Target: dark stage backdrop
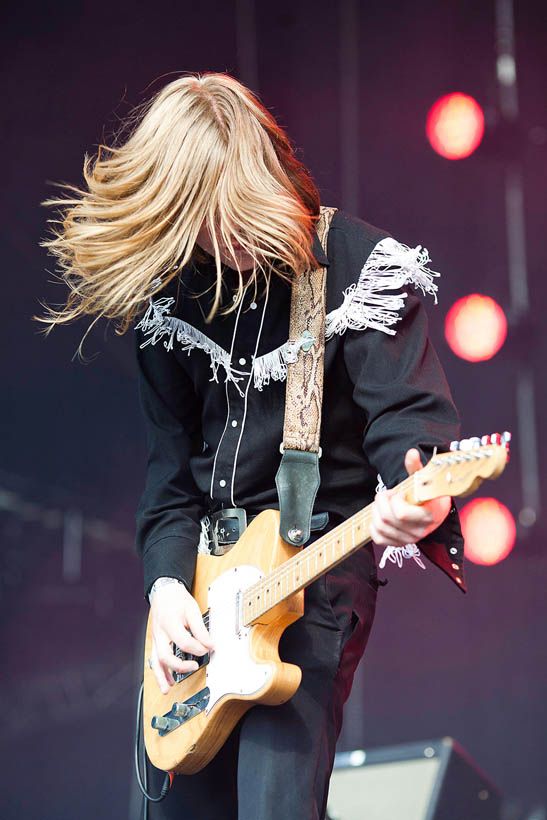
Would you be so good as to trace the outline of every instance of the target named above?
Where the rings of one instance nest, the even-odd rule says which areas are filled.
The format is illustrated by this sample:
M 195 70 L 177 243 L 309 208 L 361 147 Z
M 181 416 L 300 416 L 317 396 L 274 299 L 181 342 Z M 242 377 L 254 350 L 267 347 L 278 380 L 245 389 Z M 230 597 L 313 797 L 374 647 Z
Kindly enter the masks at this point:
M 325 203 L 347 208 L 410 245 L 425 244 L 441 277 L 439 306 L 428 303 L 431 332 L 461 412 L 465 436 L 516 428 L 515 377 L 519 365 L 508 347 L 489 363 L 470 365 L 454 359 L 442 337 L 443 318 L 454 299 L 477 290 L 509 304 L 502 165 L 483 148 L 460 164 L 442 160 L 427 146 L 423 128 L 428 107 L 442 94 L 460 90 L 474 95 L 492 118 L 496 109 L 494 1 L 459 0 L 376 3 L 335 0 L 167 2 L 58 2 L 12 4 L 2 34 L 3 75 L 1 222 L 4 293 L 1 325 L 4 336 L 1 491 L 2 676 L 2 817 L 34 820 L 139 816 L 132 777 L 132 731 L 142 627 L 147 610 L 141 591 L 141 570 L 133 549 L 133 516 L 144 479 L 145 451 L 136 393 L 132 330 L 122 338 L 105 326 L 93 331 L 86 342 L 87 365 L 72 359 L 86 324 L 63 328 L 44 339 L 31 319 L 40 299 L 62 301 L 62 286 L 54 282 L 51 261 L 38 246 L 48 215 L 39 203 L 54 192 L 51 180 L 80 184 L 83 155 L 96 149 L 134 105 L 182 71 L 229 71 L 254 88 L 290 134 L 315 177 Z M 519 820 L 547 802 L 544 758 L 547 750 L 545 628 L 545 518 L 534 527 L 520 530 L 513 554 L 496 568 L 468 568 L 469 594 L 465 597 L 432 567 L 387 568 L 388 586 L 380 590 L 376 627 L 349 703 L 341 750 L 451 735 L 460 741 L 507 795 L 506 817 Z M 547 352 L 542 326 L 545 304 L 542 258 L 545 173 L 545 19 L 542 3 L 526 0 L 517 4 L 516 49 L 522 124 L 538 130 L 522 150 L 532 311 L 526 356 L 536 370 L 538 418 L 546 400 L 542 371 Z M 522 505 L 517 439 L 512 463 L 497 485 L 480 490 L 497 495 L 517 517 Z M 81 556 L 70 546 L 82 542 Z M 547 454 L 540 438 L 540 460 Z

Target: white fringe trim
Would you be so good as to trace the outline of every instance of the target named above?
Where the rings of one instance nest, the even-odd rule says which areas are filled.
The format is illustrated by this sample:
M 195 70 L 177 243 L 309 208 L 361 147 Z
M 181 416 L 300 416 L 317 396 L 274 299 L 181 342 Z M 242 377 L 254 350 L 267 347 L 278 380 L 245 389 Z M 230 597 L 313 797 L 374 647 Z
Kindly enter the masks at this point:
M 402 547 L 388 546 L 385 548 L 379 563 L 378 568 L 383 570 L 387 560 L 397 564 L 401 568 L 403 564 L 403 558 L 408 559 L 412 558 L 421 568 L 425 570 L 426 566 L 422 560 L 420 551 L 416 544 L 408 544 Z M 377 493 L 385 491 L 386 487 L 380 474 L 377 474 L 378 482 L 376 488 Z
M 304 341 L 302 338 L 295 341 L 289 340 L 279 347 L 268 353 L 258 357 L 254 360 L 253 371 L 254 387 L 260 391 L 272 380 L 277 381 L 285 381 L 287 374 L 287 364 L 297 362 L 298 353 Z
M 327 340 L 335 334 L 341 335 L 348 329 L 364 330 L 369 327 L 392 335 L 396 332 L 391 326 L 400 320 L 399 312 L 404 306 L 407 293 L 389 294 L 384 291 L 397 290 L 409 283 L 434 297 L 436 304 L 438 287 L 432 279 L 441 275 L 426 268 L 430 260 L 428 251 L 420 245 L 413 249 L 389 237 L 377 243 L 364 265 L 358 280 L 344 291 L 342 305 L 327 314 L 325 335 Z M 231 381 L 243 397 L 243 392 L 237 383 L 243 379 L 231 366 L 229 353 L 196 328 L 169 313 L 175 301 L 174 297 L 164 297 L 154 301 L 150 298 L 147 312 L 136 327 L 149 337 L 140 347 L 155 343 L 166 336 L 164 346 L 168 351 L 172 350 L 175 337 L 188 354 L 197 347 L 209 355 L 213 374 L 211 380 L 218 381 L 218 367 L 222 366 L 226 374 L 226 381 Z M 275 349 L 254 359 L 252 370 L 254 387 L 260 391 L 272 381 L 285 381 L 287 374 L 287 364 L 295 362 L 303 340 L 289 341 Z M 162 282 L 156 279 L 151 286 L 155 287 Z
M 401 319 L 398 312 L 404 306 L 407 293 L 395 294 L 383 293 L 387 290 L 396 290 L 407 284 L 411 284 L 434 297 L 436 304 L 438 287 L 432 279 L 441 275 L 425 267 L 430 261 L 428 250 L 419 245 L 415 248 L 410 248 L 389 237 L 377 243 L 362 269 L 358 282 L 351 285 L 343 292 L 343 304 L 326 316 L 326 339 L 331 338 L 335 333 L 342 334 L 348 329 L 362 330 L 370 327 L 393 336 L 395 333 L 391 326 Z
M 347 328 L 361 330 L 371 327 L 393 336 L 396 331 L 390 327 L 400 320 L 399 312 L 404 306 L 407 293 L 389 294 L 383 291 L 399 289 L 407 284 L 411 284 L 434 297 L 436 304 L 438 287 L 432 279 L 441 275 L 425 267 L 430 261 L 428 250 L 419 246 L 411 248 L 389 237 L 377 243 L 362 269 L 358 282 L 351 285 L 343 292 L 343 301 L 340 306 L 327 314 L 325 334 L 328 341 L 335 334 L 343 334 Z M 253 370 L 255 388 L 260 390 L 272 380 L 281 381 L 286 380 L 287 364 L 295 361 L 302 343 L 288 341 L 283 345 L 255 360 Z
M 210 520 L 209 516 L 206 515 L 200 520 L 201 528 L 200 538 L 198 544 L 197 550 L 198 554 L 210 554 L 210 540 L 209 536 Z
M 420 567 L 425 570 L 426 566 L 420 556 L 421 554 L 419 548 L 414 544 L 409 544 L 405 546 L 399 547 L 389 546 L 385 548 L 378 566 L 380 570 L 383 569 L 387 560 L 397 564 L 401 569 L 403 563 L 403 558 L 408 559 L 413 558 Z
M 243 376 L 236 376 L 231 366 L 229 353 L 196 328 L 183 320 L 170 315 L 171 308 L 175 301 L 174 297 L 164 297 L 155 301 L 149 300 L 149 307 L 140 322 L 134 328 L 141 329 L 144 335 L 149 337 L 139 346 L 143 348 L 150 344 L 155 344 L 165 336 L 168 337 L 163 343 L 167 351 L 172 351 L 175 338 L 181 345 L 183 350 L 189 353 L 196 348 L 203 350 L 210 358 L 210 365 L 213 373 L 211 381 L 218 382 L 218 368 L 222 365 L 226 374 L 226 381 L 232 381 L 242 397 L 243 392 L 237 383 L 242 380 Z

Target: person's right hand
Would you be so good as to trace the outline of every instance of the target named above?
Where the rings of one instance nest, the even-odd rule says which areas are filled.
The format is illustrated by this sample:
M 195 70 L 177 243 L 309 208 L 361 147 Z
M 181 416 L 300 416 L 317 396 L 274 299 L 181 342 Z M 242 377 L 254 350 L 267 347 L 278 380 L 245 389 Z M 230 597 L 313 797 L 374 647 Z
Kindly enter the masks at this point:
M 197 662 L 188 660 L 184 661 L 174 655 L 171 642 L 183 651 L 201 657 L 213 648 L 210 636 L 204 624 L 198 604 L 182 583 L 162 586 L 155 593 L 152 599 L 151 608 L 152 649 L 151 654 L 151 668 L 162 693 L 166 694 L 175 682 L 170 670 L 185 674 L 198 668 Z

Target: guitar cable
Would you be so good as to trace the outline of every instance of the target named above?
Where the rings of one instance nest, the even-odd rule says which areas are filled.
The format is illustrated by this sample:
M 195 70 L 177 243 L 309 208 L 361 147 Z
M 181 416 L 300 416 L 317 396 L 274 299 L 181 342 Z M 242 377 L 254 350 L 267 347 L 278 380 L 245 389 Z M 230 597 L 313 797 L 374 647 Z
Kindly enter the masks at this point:
M 147 790 L 148 786 L 147 781 L 146 752 L 144 745 L 144 737 L 141 738 L 142 732 L 142 710 L 144 683 L 141 682 L 137 704 L 136 719 L 134 754 L 135 772 L 138 785 L 144 797 L 144 808 L 143 819 L 147 820 L 148 816 L 148 806 L 149 802 L 157 803 L 162 801 L 168 794 L 172 785 L 174 778 L 173 772 L 167 772 L 159 796 L 155 797 L 151 796 Z M 139 752 L 142 739 L 143 751 L 143 775 L 141 776 L 139 761 Z

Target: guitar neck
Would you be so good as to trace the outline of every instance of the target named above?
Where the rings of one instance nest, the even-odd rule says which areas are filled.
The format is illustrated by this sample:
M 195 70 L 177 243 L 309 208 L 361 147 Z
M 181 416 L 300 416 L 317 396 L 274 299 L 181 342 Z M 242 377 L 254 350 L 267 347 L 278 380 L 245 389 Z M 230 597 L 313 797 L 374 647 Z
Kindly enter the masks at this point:
M 370 532 L 373 504 L 371 503 L 284 563 L 271 573 L 245 591 L 242 602 L 243 622 L 247 626 L 285 599 L 309 585 L 371 540 Z M 396 486 L 396 491 L 404 496 L 409 503 L 417 503 L 412 475 Z
M 310 584 L 371 540 L 370 532 L 373 504 L 370 504 L 284 563 L 263 579 L 247 589 L 243 596 L 242 621 L 248 626 L 279 603 Z M 484 478 L 495 478 L 501 474 L 508 460 L 510 433 L 494 434 L 481 438 L 474 438 L 452 443 L 449 452 L 434 455 L 428 464 L 397 485 L 395 491 L 412 504 L 420 504 L 441 496 L 463 496 L 476 489 Z

